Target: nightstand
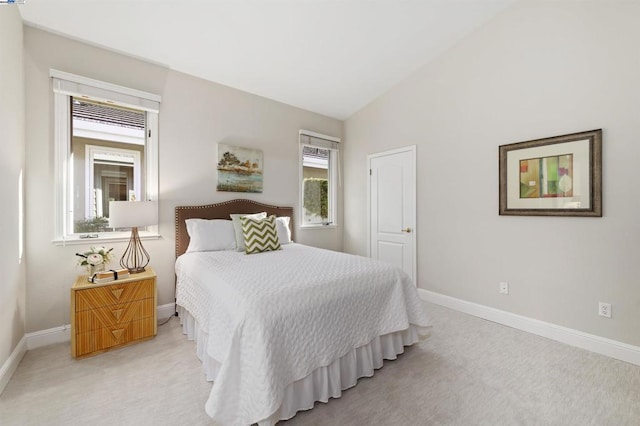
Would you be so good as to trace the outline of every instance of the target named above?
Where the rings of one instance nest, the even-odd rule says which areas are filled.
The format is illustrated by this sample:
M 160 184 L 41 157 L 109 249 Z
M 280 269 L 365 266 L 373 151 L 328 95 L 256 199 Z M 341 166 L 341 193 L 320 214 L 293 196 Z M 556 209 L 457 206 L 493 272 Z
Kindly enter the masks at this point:
M 131 275 L 127 278 L 100 284 L 88 283 L 86 275 L 79 276 L 71 288 L 71 355 L 78 358 L 98 354 L 106 351 L 153 338 L 157 333 L 156 310 L 157 301 L 156 288 L 156 275 L 152 269 L 146 268 L 145 272 Z

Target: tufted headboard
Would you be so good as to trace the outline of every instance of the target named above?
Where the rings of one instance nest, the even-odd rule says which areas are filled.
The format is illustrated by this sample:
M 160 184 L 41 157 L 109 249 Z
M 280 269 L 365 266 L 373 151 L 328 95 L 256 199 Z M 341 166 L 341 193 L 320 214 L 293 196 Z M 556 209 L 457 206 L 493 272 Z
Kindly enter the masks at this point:
M 197 206 L 177 206 L 175 209 L 175 252 L 176 258 L 185 252 L 189 244 L 190 239 L 186 229 L 186 225 L 185 220 L 190 218 L 213 219 L 226 219 L 230 220 L 230 214 L 237 213 L 244 213 L 249 214 L 254 213 L 265 212 L 269 215 L 282 216 L 289 216 L 292 239 L 295 241 L 294 236 L 295 229 L 294 222 L 294 211 L 293 207 L 279 207 L 265 204 L 251 200 L 239 199 L 213 204 Z

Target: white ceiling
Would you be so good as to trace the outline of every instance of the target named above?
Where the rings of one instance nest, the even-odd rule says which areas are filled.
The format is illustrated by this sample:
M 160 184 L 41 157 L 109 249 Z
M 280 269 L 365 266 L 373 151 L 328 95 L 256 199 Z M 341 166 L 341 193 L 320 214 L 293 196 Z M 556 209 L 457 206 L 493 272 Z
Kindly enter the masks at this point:
M 185 73 L 339 119 L 345 119 L 378 97 L 467 34 L 493 17 L 516 0 L 181 0 L 27 0 L 26 4 L 19 6 L 22 17 L 27 24 L 161 64 Z

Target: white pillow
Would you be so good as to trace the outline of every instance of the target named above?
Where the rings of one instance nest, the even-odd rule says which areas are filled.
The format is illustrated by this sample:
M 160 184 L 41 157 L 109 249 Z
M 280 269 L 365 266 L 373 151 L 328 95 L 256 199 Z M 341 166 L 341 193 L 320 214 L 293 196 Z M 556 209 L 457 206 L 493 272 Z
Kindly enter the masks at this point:
M 189 245 L 186 252 L 219 251 L 222 250 L 236 250 L 236 243 L 233 225 L 231 220 L 217 219 L 210 220 L 204 219 L 186 219 L 186 225 L 187 231 L 190 237 Z
M 290 217 L 276 217 L 276 228 L 278 237 L 281 245 L 283 244 L 287 244 L 291 243 L 291 231 L 289 225 L 290 221 Z
M 246 217 L 254 219 L 263 219 L 267 217 L 266 211 L 254 214 L 230 214 L 231 219 L 233 224 L 233 228 L 235 237 L 236 249 L 241 252 L 246 251 L 246 248 L 244 242 L 244 237 L 242 228 L 241 217 Z

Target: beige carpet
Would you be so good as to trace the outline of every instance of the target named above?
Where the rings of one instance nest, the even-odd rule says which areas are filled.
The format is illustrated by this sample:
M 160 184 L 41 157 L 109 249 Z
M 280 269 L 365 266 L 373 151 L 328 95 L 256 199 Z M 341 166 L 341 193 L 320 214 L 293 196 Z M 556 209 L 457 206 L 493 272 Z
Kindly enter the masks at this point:
M 300 413 L 284 425 L 619 425 L 640 425 L 640 367 L 578 349 L 437 306 L 425 304 L 432 317 L 434 327 L 431 339 L 409 348 L 397 361 L 387 361 L 374 377 L 361 379 L 356 387 L 346 391 L 341 398 L 317 404 L 313 410 Z M 211 386 L 204 378 L 201 365 L 195 356 L 195 345 L 181 334 L 178 319 L 174 319 L 159 328 L 158 336 L 153 340 L 81 361 L 71 360 L 68 344 L 53 345 L 28 352 L 0 399 L 0 425 L 212 425 L 203 408 Z

